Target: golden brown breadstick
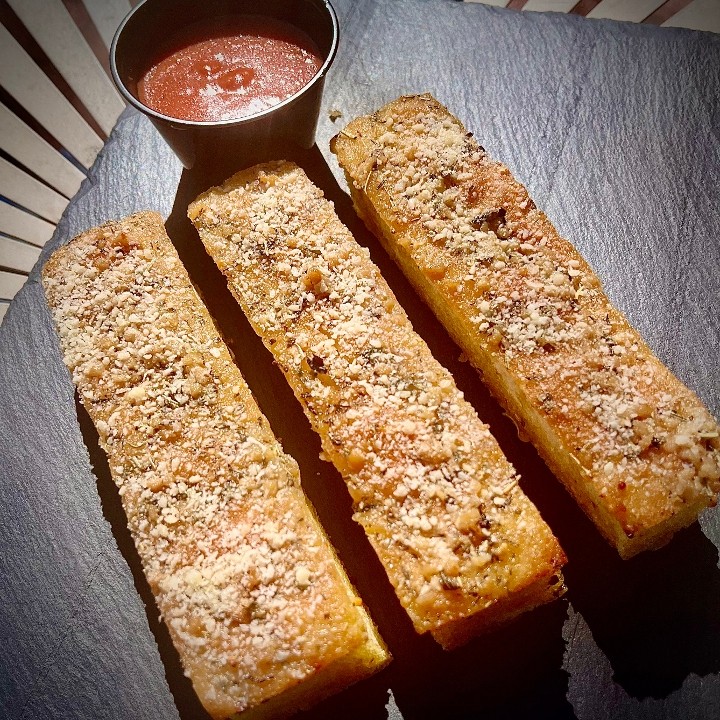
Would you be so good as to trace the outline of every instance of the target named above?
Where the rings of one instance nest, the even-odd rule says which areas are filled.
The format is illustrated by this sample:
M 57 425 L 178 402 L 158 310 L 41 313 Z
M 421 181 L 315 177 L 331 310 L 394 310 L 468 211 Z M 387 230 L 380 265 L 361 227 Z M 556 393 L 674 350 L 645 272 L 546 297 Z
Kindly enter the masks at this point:
M 658 360 L 621 313 L 610 303 L 591 268 L 569 242 L 561 237 L 505 166 L 491 159 L 454 116 L 430 95 L 402 97 L 373 114 L 353 121 L 333 140 L 332 148 L 345 171 L 357 211 L 374 232 L 483 377 L 493 393 L 601 531 L 624 557 L 665 544 L 678 529 L 692 522 L 703 508 L 714 504 L 720 484 L 720 444 L 718 426 L 697 397 Z
M 149 582 L 184 667 L 200 699 L 212 717 L 284 717 L 372 673 L 388 662 L 389 656 L 333 552 L 300 487 L 297 463 L 283 453 L 188 278 L 157 214 L 143 213 L 87 231 L 56 251 L 43 270 L 43 284 L 59 333 L 63 351 L 81 400 L 95 424 L 127 516 L 129 527 Z
M 336 216 L 333 207 L 299 167 L 289 163 L 269 163 L 240 172 L 220 187 L 201 195 L 188 210 L 207 249 L 228 278 L 229 285 L 257 333 L 272 352 L 321 439 L 324 453 L 341 472 L 354 501 L 357 521 L 362 524 L 417 632 L 430 631 L 445 648 L 459 645 L 484 628 L 551 599 L 563 590 L 559 570 L 565 558 L 549 528 L 517 485 L 517 476 L 493 437 L 411 325 L 379 271 Z

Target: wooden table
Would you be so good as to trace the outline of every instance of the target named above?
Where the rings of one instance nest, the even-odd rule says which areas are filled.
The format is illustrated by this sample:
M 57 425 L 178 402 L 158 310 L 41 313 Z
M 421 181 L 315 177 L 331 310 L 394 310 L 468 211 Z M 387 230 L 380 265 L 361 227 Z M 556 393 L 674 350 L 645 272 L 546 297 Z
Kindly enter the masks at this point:
M 350 519 L 350 500 L 336 471 L 318 458 L 320 447 L 278 370 L 241 315 L 185 217 L 186 203 L 223 173 L 185 173 L 145 119 L 127 110 L 0 328 L 0 447 L 3 453 L 0 480 L 0 716 L 10 718 L 204 718 L 182 673 L 139 567 L 105 461 L 85 413 L 77 410 L 38 279 L 39 267 L 53 249 L 86 227 L 148 207 L 169 215 L 167 228 L 286 450 L 299 460 L 305 487 L 396 658 L 386 671 L 320 705 L 308 718 L 539 718 L 711 718 L 720 714 L 720 515 L 711 510 L 664 549 L 623 563 L 603 541 L 528 445 L 521 441 L 457 349 L 353 213 L 327 140 L 348 120 L 404 93 L 431 91 L 464 121 L 488 150 L 525 182 L 537 203 L 590 261 L 614 299 L 661 357 L 719 415 L 718 351 L 720 347 L 720 38 L 708 34 L 584 20 L 573 16 L 514 13 L 484 6 L 436 1 L 336 0 L 342 26 L 341 49 L 328 81 L 316 148 L 298 157 L 378 264 L 419 331 L 494 432 L 523 476 L 522 484 L 556 532 L 568 554 L 566 596 L 455 652 L 445 654 L 431 639 L 414 635 L 361 531 Z M 344 116 L 333 124 L 329 110 L 339 110 Z

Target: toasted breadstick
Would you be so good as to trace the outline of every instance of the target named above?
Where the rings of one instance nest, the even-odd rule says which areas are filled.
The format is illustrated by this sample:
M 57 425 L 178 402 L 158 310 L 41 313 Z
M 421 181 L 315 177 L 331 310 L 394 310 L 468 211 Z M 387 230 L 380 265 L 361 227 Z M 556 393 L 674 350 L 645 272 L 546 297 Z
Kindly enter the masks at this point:
M 552 533 L 517 484 L 517 476 L 486 427 L 417 334 L 366 251 L 357 244 L 320 191 L 296 165 L 275 162 L 246 170 L 192 202 L 189 212 L 209 253 L 227 276 L 232 291 L 258 334 L 274 355 L 322 441 L 323 451 L 343 475 L 355 504 L 355 519 L 363 526 L 417 632 L 430 631 L 446 649 L 463 643 L 481 629 L 553 598 L 563 590 L 559 569 L 565 558 Z
M 86 232 L 55 253 L 44 268 L 43 282 L 68 365 L 83 403 L 94 422 L 120 494 L 142 565 L 185 669 L 203 705 L 213 717 L 283 717 L 378 670 L 390 659 L 301 490 L 296 462 L 283 453 L 216 330 L 164 230 L 159 214 L 142 213 Z
M 601 531 L 624 557 L 663 545 L 680 528 L 692 522 L 701 509 L 714 504 L 720 483 L 718 426 L 697 397 L 670 373 L 603 293 L 599 280 L 571 244 L 562 238 L 505 166 L 492 160 L 455 118 L 430 95 L 399 98 L 373 115 L 356 119 L 333 140 L 332 148 L 345 171 L 357 210 L 484 378 L 493 393 Z

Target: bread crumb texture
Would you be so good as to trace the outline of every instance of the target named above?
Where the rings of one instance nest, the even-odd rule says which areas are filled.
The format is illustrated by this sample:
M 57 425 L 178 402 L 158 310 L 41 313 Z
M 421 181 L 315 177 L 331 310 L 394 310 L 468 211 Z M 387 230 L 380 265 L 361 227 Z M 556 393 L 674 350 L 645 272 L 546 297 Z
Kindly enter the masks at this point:
M 541 592 L 560 583 L 557 572 L 565 557 L 547 526 L 517 484 L 518 477 L 488 430 L 454 384 L 452 376 L 433 358 L 368 255 L 337 217 L 332 204 L 296 165 L 283 162 L 255 166 L 196 199 L 188 212 L 209 252 L 228 277 L 229 285 L 259 335 L 272 352 L 322 440 L 323 454 L 341 471 L 354 503 L 355 519 L 363 526 L 400 600 L 420 633 L 437 629 L 499 603 L 542 578 L 547 581 Z M 539 602 L 536 596 L 528 601 L 528 607 Z
M 358 600 L 349 589 L 301 491 L 296 463 L 283 453 L 201 303 L 157 215 L 144 213 L 88 231 L 54 254 L 43 271 L 43 284 L 60 336 L 66 362 L 83 402 L 95 424 L 127 514 L 128 524 L 161 613 L 201 701 L 213 717 L 224 718 L 263 703 L 304 680 L 365 642 L 366 636 Z
M 717 424 L 699 400 L 655 356 L 624 317 L 608 300 L 596 275 L 572 245 L 559 234 L 504 165 L 492 160 L 461 123 L 430 95 L 402 97 L 370 116 L 355 120 L 333 140 L 333 148 L 350 181 L 356 202 L 391 252 L 438 313 L 523 431 L 527 430 L 552 469 L 564 480 L 604 531 L 632 555 L 631 538 L 638 537 L 637 550 L 665 524 L 672 530 L 675 517 L 689 523 L 701 508 L 713 503 L 720 486 L 720 443 Z

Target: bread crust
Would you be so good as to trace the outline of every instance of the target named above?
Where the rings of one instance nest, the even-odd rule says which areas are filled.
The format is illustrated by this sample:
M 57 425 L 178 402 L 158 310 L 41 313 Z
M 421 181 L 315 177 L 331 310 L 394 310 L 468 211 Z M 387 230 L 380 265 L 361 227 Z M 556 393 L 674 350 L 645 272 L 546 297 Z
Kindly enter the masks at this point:
M 192 202 L 188 213 L 209 253 L 227 277 L 229 286 L 259 336 L 270 349 L 322 441 L 323 453 L 341 472 L 354 501 L 355 519 L 362 525 L 416 631 L 432 633 L 446 647 L 455 647 L 487 624 L 480 619 L 492 616 L 497 623 L 562 593 L 560 570 L 565 558 L 554 536 L 517 484 L 517 476 L 486 427 L 418 335 L 369 256 L 339 220 L 332 206 L 299 167 L 280 161 L 244 170 Z
M 720 484 L 720 446 L 718 426 L 699 399 L 658 360 L 629 322 L 607 298 L 596 275 L 570 242 L 562 238 L 505 166 L 491 159 L 454 116 L 429 94 L 397 98 L 374 114 L 353 120 L 330 144 L 346 174 L 356 209 L 483 377 L 492 392 L 607 539 L 625 557 L 663 545 L 704 508 L 715 503 Z
M 381 668 L 390 658 L 333 552 L 300 487 L 297 463 L 284 454 L 196 293 L 156 213 L 141 213 L 85 232 L 52 254 L 41 275 L 67 364 L 82 402 L 95 424 L 146 575 L 184 667 L 203 705 L 212 717 L 284 717 Z

